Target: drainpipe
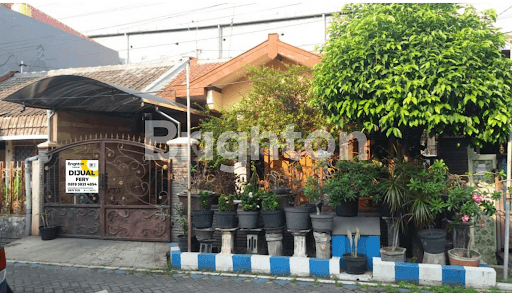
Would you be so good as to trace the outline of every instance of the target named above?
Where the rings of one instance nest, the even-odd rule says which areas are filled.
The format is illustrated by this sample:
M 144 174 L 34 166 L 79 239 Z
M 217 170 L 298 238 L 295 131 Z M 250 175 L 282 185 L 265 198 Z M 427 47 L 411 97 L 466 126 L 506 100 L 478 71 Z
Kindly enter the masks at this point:
M 158 107 L 155 107 L 155 112 L 158 113 L 166 118 L 170 120 L 178 125 L 177 136 L 180 137 L 181 137 L 181 133 L 180 135 L 181 129 L 181 122 L 180 122 L 172 117 L 163 112 L 159 111 Z
M 32 202 L 31 169 L 31 162 L 37 160 L 39 156 L 35 156 L 25 159 L 25 179 L 26 201 L 26 222 L 24 235 L 26 236 L 30 236 L 32 215 Z
M 51 119 L 54 115 L 56 113 L 52 110 L 47 110 L 47 125 L 48 141 L 51 141 Z

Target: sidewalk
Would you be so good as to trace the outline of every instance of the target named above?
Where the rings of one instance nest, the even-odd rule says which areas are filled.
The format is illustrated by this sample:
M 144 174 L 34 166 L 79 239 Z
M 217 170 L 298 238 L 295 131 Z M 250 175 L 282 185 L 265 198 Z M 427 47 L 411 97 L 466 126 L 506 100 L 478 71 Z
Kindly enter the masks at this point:
M 31 236 L 13 242 L 5 246 L 6 260 L 15 262 L 20 261 L 77 265 L 94 266 L 120 267 L 147 268 L 163 268 L 166 264 L 166 254 L 169 250 L 169 243 L 142 242 L 93 239 L 59 238 L 49 241 L 42 241 L 39 236 Z

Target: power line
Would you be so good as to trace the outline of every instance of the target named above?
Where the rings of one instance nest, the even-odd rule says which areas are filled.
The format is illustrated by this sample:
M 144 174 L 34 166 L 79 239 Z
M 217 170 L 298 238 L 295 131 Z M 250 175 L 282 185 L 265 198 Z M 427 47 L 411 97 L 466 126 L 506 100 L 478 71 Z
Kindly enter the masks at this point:
M 249 4 L 245 4 L 236 6 L 235 7 L 239 7 L 248 6 L 256 4 L 257 3 L 247 3 Z M 165 19 L 161 19 L 153 21 L 150 21 L 145 24 L 161 21 L 167 19 L 171 17 L 166 17 Z M 231 8 L 225 8 L 213 10 L 208 11 L 208 12 L 212 12 L 222 10 L 226 10 L 234 7 L 230 7 Z M 188 25 L 191 23 L 181 23 L 179 24 L 175 24 L 178 25 Z M 192 21 L 192 23 L 196 23 L 204 21 L 202 20 L 200 21 Z M 129 26 L 131 27 L 127 27 L 126 29 L 133 27 L 135 26 Z M 223 16 L 222 18 L 224 18 Z
M 64 17 L 59 17 L 58 19 L 59 21 L 65 19 L 75 18 L 94 15 L 107 13 L 111 12 L 115 12 L 123 10 L 127 10 L 137 8 L 150 6 L 159 5 L 163 3 L 153 3 L 151 4 L 135 5 L 124 7 L 105 10 L 87 13 L 76 15 Z
M 259 30 L 255 30 L 253 31 L 234 34 L 231 36 L 236 36 L 266 31 L 282 28 L 302 25 L 323 21 L 322 19 L 318 19 L 320 20 L 309 21 L 311 22 L 306 22 L 298 24 L 293 24 L 276 27 L 271 28 L 267 28 Z M 130 51 L 133 50 L 143 49 L 156 47 L 174 45 L 177 43 L 186 43 L 199 41 L 206 40 L 216 39 L 219 37 L 217 36 L 213 37 L 210 37 L 196 40 L 178 41 L 172 43 L 168 43 L 155 45 L 140 47 L 134 48 L 130 48 Z M 128 49 L 121 49 L 117 51 L 125 51 Z
M 106 29 L 123 26 L 130 25 L 135 23 L 152 22 L 156 21 L 157 19 L 159 20 L 171 18 L 173 17 L 185 15 L 194 12 L 200 11 L 211 8 L 227 4 L 228 3 L 220 3 L 222 4 L 218 4 L 210 6 L 194 9 L 169 15 L 162 16 L 158 17 L 154 17 L 150 19 L 146 19 L 138 21 L 127 23 L 100 28 L 85 31 L 85 33 L 93 31 L 101 30 Z
M 500 13 L 499 12 L 498 16 L 502 14 L 511 8 L 512 8 L 512 6 L 509 7 Z

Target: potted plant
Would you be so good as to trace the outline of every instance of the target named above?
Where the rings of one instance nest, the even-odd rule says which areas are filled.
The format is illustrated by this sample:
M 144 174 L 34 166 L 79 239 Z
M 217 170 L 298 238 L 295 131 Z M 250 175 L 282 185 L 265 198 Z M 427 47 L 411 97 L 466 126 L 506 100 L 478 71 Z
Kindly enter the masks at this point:
M 262 209 L 261 214 L 265 229 L 266 228 L 277 228 L 283 226 L 282 214 L 282 210 L 279 209 L 280 202 L 281 198 L 280 196 L 271 192 L 265 192 L 262 196 Z
M 304 188 L 304 194 L 309 201 L 315 202 L 316 212 L 310 215 L 312 224 L 313 231 L 318 232 L 331 233 L 333 229 L 334 214 L 330 213 L 326 214 L 322 214 L 320 209 L 320 205 L 322 204 L 324 196 L 319 177 L 317 181 L 312 176 L 308 177 L 306 186 Z
M 406 248 L 402 247 L 399 247 L 399 237 L 398 239 L 400 229 L 402 225 L 402 218 L 398 217 L 391 218 L 392 222 L 391 226 L 392 240 L 391 246 L 385 247 L 380 248 L 381 259 L 382 261 L 399 262 L 406 262 Z
M 455 186 L 448 191 L 447 210 L 456 212 L 453 224 L 465 224 L 483 228 L 486 226 L 482 223 L 484 215 L 492 216 L 497 212 L 493 201 L 501 198 L 501 193 L 496 191 L 492 193 L 484 192 L 479 191 L 475 186 L 468 186 L 460 180 L 456 180 Z M 454 248 L 448 251 L 450 265 L 473 266 L 478 267 L 481 259 L 481 254 L 471 249 L 471 234 L 469 234 L 469 239 L 461 241 L 461 244 L 467 246 Z
M 41 240 L 52 240 L 56 238 L 58 231 L 58 227 L 53 225 L 50 225 L 48 219 L 48 214 L 43 212 L 39 213 L 39 214 L 42 220 L 43 225 L 39 227 L 40 232 Z
M 214 212 L 210 209 L 211 205 L 211 200 L 212 198 L 211 193 L 202 190 L 198 192 L 198 197 L 200 208 L 200 210 L 196 210 L 192 211 L 192 219 L 195 227 L 200 229 L 205 228 L 210 228 L 212 225 Z
M 235 223 L 236 213 L 234 210 L 234 199 L 233 195 L 228 195 L 222 194 L 219 198 L 218 207 L 218 211 L 215 212 L 216 218 L 217 226 L 222 229 L 227 229 L 236 227 Z
M 238 211 L 239 227 L 247 229 L 253 229 L 257 227 L 260 205 L 260 191 L 252 192 L 254 191 L 249 191 L 243 193 L 241 197 L 241 201 L 242 209 Z
M 436 215 L 443 213 L 446 208 L 446 204 L 441 196 L 447 192 L 448 182 L 447 178 L 448 170 L 443 160 L 436 160 L 428 169 L 424 169 L 420 172 L 410 178 L 406 191 L 408 199 L 406 203 L 408 210 L 407 216 L 419 227 L 428 228 L 419 231 L 423 248 L 426 253 L 437 254 L 445 252 L 445 247 L 446 231 L 441 229 L 432 229 L 431 227 Z
M 176 212 L 176 217 L 175 215 L 174 222 L 177 223 L 181 227 L 182 231 L 183 234 L 178 235 L 178 245 L 181 251 L 183 252 L 187 252 L 188 250 L 188 221 L 187 217 L 184 213 L 184 206 L 181 202 L 174 205 L 174 208 Z
M 360 232 L 358 228 L 356 228 L 356 232 L 353 239 L 350 229 L 347 229 L 347 236 L 349 240 L 351 253 L 343 254 L 343 260 L 345 261 L 346 269 L 347 274 L 363 274 L 366 270 L 367 262 L 366 255 L 360 254 L 357 253 L 358 249 L 357 248 L 360 237 Z
M 390 173 L 388 178 L 382 180 L 381 184 L 382 204 L 389 207 L 389 217 L 385 217 L 388 222 L 388 236 L 389 246 L 380 248 L 381 258 L 384 261 L 401 262 L 405 262 L 406 256 L 406 248 L 399 246 L 399 237 L 400 229 L 403 230 L 406 210 L 406 204 L 408 199 L 406 190 L 412 176 L 420 172 L 423 167 L 414 162 L 407 162 L 401 158 L 394 158 L 391 164 Z M 373 199 L 381 200 L 379 196 Z
M 338 161 L 335 166 L 333 175 L 327 181 L 325 185 L 325 191 L 328 195 L 328 198 L 331 205 L 336 207 L 336 216 L 353 217 L 358 215 L 358 201 L 359 197 L 370 197 L 377 194 L 380 188 L 380 177 L 382 177 L 383 169 L 376 162 L 356 161 Z

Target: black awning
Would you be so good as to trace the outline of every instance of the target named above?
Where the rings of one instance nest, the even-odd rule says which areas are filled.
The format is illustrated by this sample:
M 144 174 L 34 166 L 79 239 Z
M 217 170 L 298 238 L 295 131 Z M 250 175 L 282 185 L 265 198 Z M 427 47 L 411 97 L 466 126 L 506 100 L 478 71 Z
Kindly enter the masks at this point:
M 4 98 L 5 101 L 21 104 L 30 107 L 47 109 L 90 112 L 109 113 L 125 115 L 130 115 L 153 105 L 170 109 L 181 112 L 186 112 L 186 107 L 174 101 L 122 87 L 117 85 L 106 83 L 93 79 L 85 77 L 73 75 L 63 75 L 50 77 L 39 80 Z M 198 111 L 192 110 L 196 115 Z

